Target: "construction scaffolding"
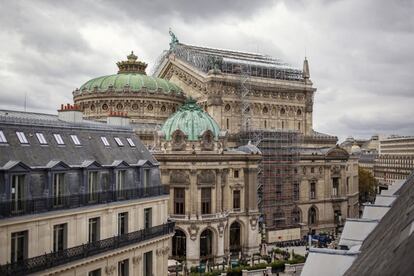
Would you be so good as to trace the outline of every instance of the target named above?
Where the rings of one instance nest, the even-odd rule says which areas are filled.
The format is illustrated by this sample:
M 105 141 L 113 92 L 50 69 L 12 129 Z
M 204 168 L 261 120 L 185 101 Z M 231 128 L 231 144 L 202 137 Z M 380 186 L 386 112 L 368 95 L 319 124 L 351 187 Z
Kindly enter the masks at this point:
M 263 158 L 259 166 L 258 183 L 258 193 L 259 209 L 263 215 L 264 222 L 267 229 L 281 229 L 297 227 L 300 221 L 300 212 L 296 204 L 299 200 L 299 167 L 301 138 L 301 134 L 295 131 L 283 130 L 268 130 L 251 130 L 240 133 L 240 140 L 243 145 L 249 142 L 255 145 L 261 150 Z

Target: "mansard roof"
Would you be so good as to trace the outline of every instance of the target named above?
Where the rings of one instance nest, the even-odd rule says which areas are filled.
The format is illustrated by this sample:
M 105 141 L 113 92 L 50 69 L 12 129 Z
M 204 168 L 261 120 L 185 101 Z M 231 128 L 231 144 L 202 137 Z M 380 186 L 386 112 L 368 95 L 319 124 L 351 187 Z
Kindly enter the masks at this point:
M 132 129 L 124 127 L 114 127 L 101 123 L 89 121 L 84 121 L 80 123 L 72 123 L 59 120 L 56 115 L 0 110 L 0 130 L 2 130 L 8 142 L 0 144 L 0 168 L 11 167 L 13 164 L 9 162 L 21 162 L 31 168 L 41 168 L 52 167 L 56 165 L 60 162 L 72 167 L 86 167 L 95 162 L 103 166 L 110 165 L 116 160 L 122 160 L 129 164 L 136 164 L 143 160 L 148 160 L 153 164 L 157 162 L 135 134 Z M 23 132 L 28 141 L 28 144 L 21 144 L 16 134 L 16 131 Z M 42 133 L 48 144 L 40 144 L 38 139 L 35 133 Z M 64 145 L 58 145 L 53 134 L 60 134 L 64 142 Z M 76 135 L 80 142 L 80 145 L 75 145 L 69 135 Z M 123 142 L 123 146 L 119 146 L 114 139 L 115 137 L 120 138 Z M 106 137 L 110 146 L 105 146 L 100 137 Z M 136 147 L 131 147 L 125 138 L 131 138 Z

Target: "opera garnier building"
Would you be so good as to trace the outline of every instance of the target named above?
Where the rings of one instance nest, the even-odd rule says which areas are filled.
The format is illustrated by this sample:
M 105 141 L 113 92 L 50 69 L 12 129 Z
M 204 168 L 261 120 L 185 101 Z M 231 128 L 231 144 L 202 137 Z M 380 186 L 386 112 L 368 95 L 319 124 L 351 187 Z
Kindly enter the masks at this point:
M 69 248 L 111 237 L 127 228 L 132 232 L 155 228 L 159 235 L 159 243 L 147 242 L 145 234 L 128 256 L 113 259 L 105 265 L 97 265 L 111 272 L 128 269 L 144 275 L 164 275 L 167 256 L 184 262 L 191 267 L 201 262 L 220 263 L 234 257 L 248 257 L 257 252 L 262 237 L 258 231 L 262 228 L 264 241 L 273 245 L 287 240 L 297 240 L 309 232 L 338 233 L 347 218 L 358 217 L 358 159 L 337 145 L 337 137 L 315 131 L 313 127 L 313 109 L 316 90 L 310 77 L 309 61 L 305 58 L 301 69 L 290 66 L 276 58 L 264 55 L 182 44 L 171 31 L 170 49 L 164 51 L 153 67 L 151 76 L 146 73 L 147 65 L 132 53 L 123 61 L 117 62 L 118 72 L 88 80 L 73 91 L 74 106 L 68 109 L 62 106 L 59 119 L 14 113 L 16 126 L 0 126 L 0 150 L 14 149 L 15 153 L 0 158 L 0 180 L 8 187 L 0 191 L 0 199 L 7 199 L 8 208 L 0 219 L 0 230 L 7 234 L 6 248 L 0 248 L 1 265 L 14 261 L 22 261 L 57 248 Z M 81 208 L 70 223 L 60 218 L 49 221 L 50 216 L 55 216 L 52 197 L 61 195 L 73 205 Z M 141 192 L 129 201 L 128 195 L 118 194 L 118 186 L 140 190 L 161 185 L 166 189 L 160 194 Z M 38 207 L 47 217 L 27 226 L 13 224 L 21 214 L 33 215 Z M 34 146 L 43 153 L 26 160 L 17 154 L 23 149 L 29 149 Z M 75 120 L 64 135 L 57 130 L 64 120 Z M 110 197 L 110 205 L 100 206 L 100 195 Z M 27 120 L 27 130 L 18 130 L 23 117 Z M 43 241 L 40 247 L 30 246 L 34 238 Z M 37 176 L 36 185 L 27 185 L 32 174 Z M 45 198 L 40 206 L 31 201 L 38 197 Z M 117 126 L 114 130 L 101 127 L 104 123 Z M 65 175 L 65 187 L 61 188 L 61 170 Z M 76 116 L 64 116 L 65 112 L 75 112 Z M 9 263 L 4 269 L 18 269 Z M 88 252 L 101 252 L 93 247 Z M 88 124 L 84 133 L 82 123 Z M 175 231 L 168 228 L 175 223 Z M 31 206 L 28 212 L 23 206 Z

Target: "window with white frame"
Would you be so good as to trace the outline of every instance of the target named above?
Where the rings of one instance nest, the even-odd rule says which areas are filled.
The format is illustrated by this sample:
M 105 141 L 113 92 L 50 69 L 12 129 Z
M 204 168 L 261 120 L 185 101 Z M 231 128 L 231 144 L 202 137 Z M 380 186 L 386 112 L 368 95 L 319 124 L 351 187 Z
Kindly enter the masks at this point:
M 120 138 L 118 137 L 114 137 L 115 140 L 119 147 L 120 146 L 124 146 L 124 145 Z
M 16 134 L 21 144 L 29 144 L 29 143 L 24 133 L 22 132 L 16 132 Z
M 131 147 L 135 147 L 135 145 L 132 139 L 130 138 L 126 138 L 127 141 Z
M 81 145 L 80 141 L 76 135 L 70 135 L 70 136 L 72 140 L 75 145 Z
M 64 145 L 64 142 L 60 134 L 54 134 L 54 137 L 58 145 Z
M 101 137 L 101 140 L 105 146 L 110 146 L 110 145 L 106 137 Z
M 43 134 L 44 133 L 36 133 L 36 136 L 40 144 L 44 145 L 48 143 L 47 142 Z
M 0 130 L 0 143 L 7 143 L 7 140 L 2 130 Z

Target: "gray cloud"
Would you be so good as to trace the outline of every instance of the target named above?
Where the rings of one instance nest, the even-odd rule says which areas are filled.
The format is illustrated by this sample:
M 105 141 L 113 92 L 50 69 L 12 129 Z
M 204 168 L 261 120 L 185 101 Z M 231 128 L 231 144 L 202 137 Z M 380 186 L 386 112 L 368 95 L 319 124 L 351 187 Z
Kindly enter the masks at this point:
M 172 27 L 182 42 L 197 45 L 265 53 L 282 59 L 300 68 L 305 51 L 310 61 L 312 79 L 318 90 L 315 100 L 314 123 L 316 130 L 336 135 L 343 139 L 350 135 L 366 137 L 376 133 L 414 134 L 413 95 L 414 80 L 411 76 L 414 68 L 414 17 L 414 2 L 409 0 L 391 1 L 382 0 L 316 1 L 218 1 L 160 1 L 108 1 L 9 1 L 1 0 L 0 16 L 0 108 L 22 108 L 25 93 L 28 98 L 29 109 L 34 111 L 53 112 L 63 102 L 70 102 L 72 98 L 71 92 L 90 78 L 116 72 L 115 62 L 123 58 L 132 49 L 152 67 L 159 54 L 169 46 L 168 28 Z

